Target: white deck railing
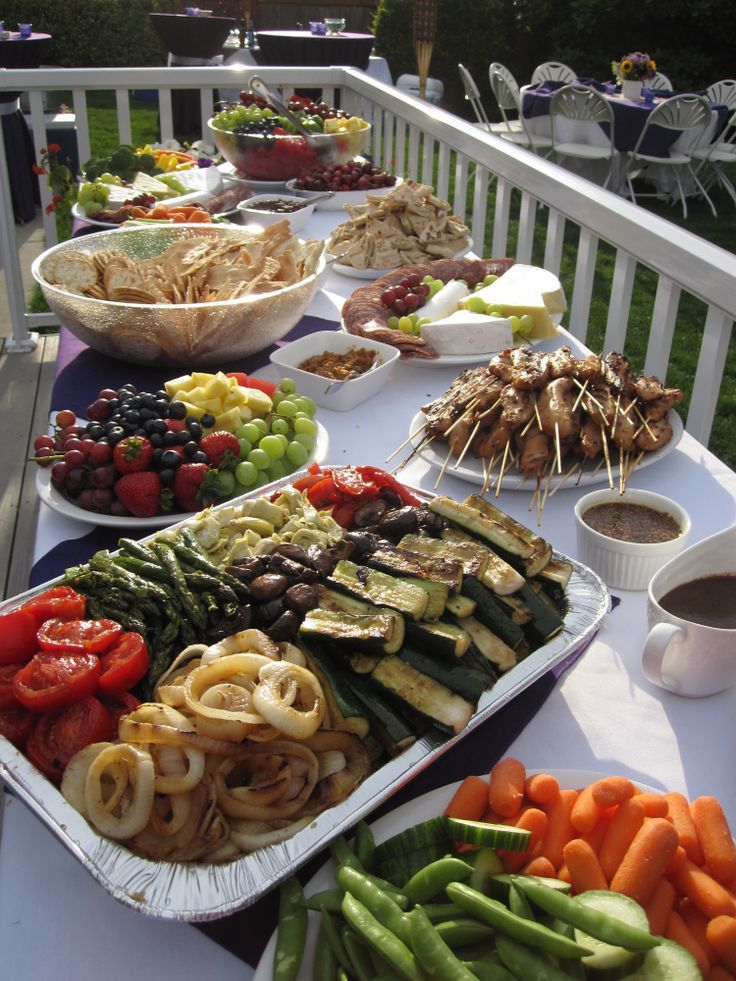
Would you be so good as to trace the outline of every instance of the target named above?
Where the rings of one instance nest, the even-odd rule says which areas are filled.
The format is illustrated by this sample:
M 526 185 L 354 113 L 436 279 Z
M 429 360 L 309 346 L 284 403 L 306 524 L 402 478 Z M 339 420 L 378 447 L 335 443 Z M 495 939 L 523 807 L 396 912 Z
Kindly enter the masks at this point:
M 559 273 L 566 233 L 577 230 L 577 257 L 573 280 L 564 282 L 570 303 L 567 326 L 577 338 L 586 341 L 599 247 L 604 244 L 615 252 L 613 280 L 607 311 L 603 349 L 625 352 L 634 279 L 639 265 L 654 271 L 655 281 L 644 372 L 666 378 L 681 297 L 688 293 L 702 301 L 702 335 L 686 429 L 706 444 L 710 434 L 736 310 L 736 256 L 531 153 L 482 132 L 460 118 L 375 81 L 360 71 L 341 68 L 259 68 L 266 83 L 280 86 L 288 93 L 296 87 L 323 88 L 328 101 L 339 96 L 342 105 L 372 121 L 372 151 L 377 162 L 399 174 L 434 184 L 440 197 L 450 198 L 456 213 L 471 225 L 475 253 L 487 256 L 506 256 L 515 237 L 514 258 L 523 262 L 535 261 Z M 131 142 L 130 92 L 143 89 L 159 89 L 160 139 L 173 137 L 172 89 L 199 90 L 203 137 L 207 137 L 206 121 L 211 117 L 217 88 L 242 88 L 254 70 L 236 67 L 142 69 L 44 69 L 1 72 L 0 91 L 28 91 L 36 156 L 48 140 L 44 125 L 43 92 L 72 92 L 80 162 L 91 156 L 87 103 L 88 91 L 115 90 L 120 142 Z M 0 206 L 6 218 L 0 225 L 0 253 L 7 280 L 13 335 L 8 348 L 21 351 L 33 345 L 32 328 L 55 322 L 49 314 L 28 314 L 16 249 L 7 169 L 0 130 Z M 47 244 L 55 242 L 54 216 L 45 216 Z M 489 215 L 489 181 L 497 180 L 494 214 Z M 42 206 L 50 202 L 50 191 L 42 185 Z M 492 239 L 487 242 L 485 228 L 492 217 Z

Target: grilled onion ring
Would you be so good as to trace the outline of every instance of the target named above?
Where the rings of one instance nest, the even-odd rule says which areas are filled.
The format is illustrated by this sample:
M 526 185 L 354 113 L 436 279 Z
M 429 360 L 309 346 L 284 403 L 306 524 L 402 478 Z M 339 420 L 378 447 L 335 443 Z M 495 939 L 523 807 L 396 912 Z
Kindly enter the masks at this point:
M 309 748 L 299 743 L 286 741 L 273 741 L 261 747 L 251 747 L 248 760 L 251 771 L 256 758 L 260 756 L 268 758 L 268 769 L 274 768 L 273 758 L 277 757 L 283 761 L 280 766 L 289 768 L 288 780 L 278 784 L 282 789 L 282 796 L 270 804 L 263 804 L 254 799 L 249 784 L 232 787 L 228 785 L 227 778 L 235 769 L 236 761 L 224 760 L 213 775 L 219 806 L 226 815 L 238 818 L 268 821 L 289 819 L 300 811 L 312 793 L 316 784 L 319 769 L 317 757 Z M 307 764 L 300 791 L 289 799 L 285 799 L 287 792 L 291 790 L 292 767 L 291 759 Z M 240 775 L 239 769 L 234 777 Z
M 224 656 L 250 653 L 259 654 L 272 660 L 278 660 L 281 655 L 278 646 L 262 631 L 250 628 L 229 636 L 205 649 L 201 656 L 202 663 L 207 664 Z
M 261 725 L 266 721 L 253 707 L 252 696 L 257 684 L 260 670 L 273 662 L 263 654 L 224 654 L 213 661 L 203 663 L 189 674 L 184 683 L 184 696 L 187 707 L 197 718 L 197 729 L 204 734 L 236 742 L 243 741 L 252 726 Z
M 293 739 L 307 739 L 317 731 L 323 719 L 325 710 L 325 698 L 321 687 L 315 675 L 307 669 L 284 661 L 267 663 L 259 670 L 259 683 L 253 693 L 253 706 L 267 722 L 279 729 L 284 735 Z
M 140 747 L 126 744 L 117 744 L 103 749 L 91 763 L 85 781 L 85 808 L 91 823 L 104 835 L 114 840 L 127 840 L 142 831 L 148 823 L 153 805 L 155 773 L 153 761 L 149 753 Z M 115 797 L 123 805 L 116 814 L 109 806 L 110 798 L 105 796 L 104 781 L 111 774 L 116 783 Z M 118 790 L 123 779 L 126 785 L 122 793 Z

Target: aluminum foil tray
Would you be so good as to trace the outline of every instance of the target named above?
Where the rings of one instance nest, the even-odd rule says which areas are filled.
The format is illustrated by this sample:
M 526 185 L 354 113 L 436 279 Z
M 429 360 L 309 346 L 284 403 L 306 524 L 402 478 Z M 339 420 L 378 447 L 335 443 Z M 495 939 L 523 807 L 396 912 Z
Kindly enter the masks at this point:
M 609 609 L 609 592 L 600 578 L 588 568 L 558 553 L 557 558 L 572 562 L 573 572 L 567 591 L 569 606 L 562 631 L 504 675 L 482 697 L 466 729 L 452 737 L 433 731 L 375 771 L 344 801 L 320 814 L 310 825 L 282 844 L 265 848 L 224 865 L 156 862 L 140 858 L 122 845 L 100 836 L 41 773 L 9 742 L 0 735 L 0 777 L 73 854 L 89 872 L 115 899 L 143 914 L 160 919 L 194 922 L 218 919 L 250 905 L 326 847 L 333 838 L 346 833 L 358 821 L 370 813 L 439 756 L 445 753 L 550 669 L 564 667 L 564 662 L 595 635 Z M 229 507 L 247 498 L 267 494 L 298 479 L 299 473 L 222 504 Z M 5 612 L 55 583 L 49 582 L 1 604 L 0 612 Z M 410 488 L 422 501 L 435 496 L 421 489 Z

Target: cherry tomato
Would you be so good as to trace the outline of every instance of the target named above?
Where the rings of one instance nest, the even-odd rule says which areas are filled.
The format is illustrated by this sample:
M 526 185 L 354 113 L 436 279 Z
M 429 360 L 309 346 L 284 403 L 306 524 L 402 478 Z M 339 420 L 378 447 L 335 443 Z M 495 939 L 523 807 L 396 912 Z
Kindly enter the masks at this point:
M 38 622 L 33 614 L 23 609 L 17 609 L 0 616 L 0 664 L 25 663 L 34 655 L 38 648 L 36 637 Z
M 27 740 L 38 718 L 35 714 L 18 705 L 15 709 L 0 711 L 0 736 L 4 737 L 20 750 L 24 749 Z
M 122 632 L 122 626 L 114 621 L 108 619 L 92 620 L 63 620 L 56 617 L 44 622 L 39 629 L 37 634 L 38 646 L 46 651 L 81 653 L 88 652 L 101 655 L 113 646 Z
M 119 724 L 121 718 L 134 710 L 137 706 L 141 704 L 140 700 L 130 692 L 122 692 L 110 697 L 104 698 L 103 701 L 112 718 L 113 728 L 113 735 L 117 736 Z
M 0 711 L 12 710 L 20 708 L 20 704 L 17 699 L 13 690 L 12 684 L 14 676 L 23 666 L 22 664 L 9 664 L 0 666 Z
M 354 496 L 363 496 L 364 500 L 369 500 L 377 497 L 380 491 L 380 487 L 371 481 L 367 481 L 359 471 L 353 468 L 346 468 L 342 470 L 337 470 L 333 472 L 333 478 L 336 486 L 347 495 Z
M 148 670 L 149 662 L 149 652 L 144 638 L 137 632 L 128 632 L 122 634 L 113 648 L 101 656 L 102 672 L 99 679 L 99 693 L 104 696 L 112 696 L 130 689 L 142 679 Z
M 27 741 L 26 754 L 31 762 L 54 782 L 59 782 L 68 763 L 76 753 L 91 743 L 111 740 L 113 736 L 113 724 L 110 712 L 96 697 L 89 696 L 56 711 L 47 712 L 40 716 Z
M 101 671 L 100 659 L 94 653 L 53 653 L 41 650 L 13 678 L 13 690 L 17 699 L 24 707 L 36 712 L 48 712 L 72 703 L 96 692 Z
M 23 604 L 22 609 L 33 614 L 39 624 L 52 617 L 57 617 L 65 620 L 74 619 L 83 619 L 86 613 L 86 598 L 68 586 L 60 585 L 49 589 Z

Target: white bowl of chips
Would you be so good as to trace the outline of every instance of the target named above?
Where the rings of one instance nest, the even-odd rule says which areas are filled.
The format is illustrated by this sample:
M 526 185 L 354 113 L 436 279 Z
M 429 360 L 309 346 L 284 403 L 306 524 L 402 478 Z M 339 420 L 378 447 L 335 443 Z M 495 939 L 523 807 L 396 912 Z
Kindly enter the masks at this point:
M 235 225 L 162 225 L 105 231 L 66 241 L 44 252 L 34 262 L 31 270 L 54 314 L 77 337 L 102 354 L 140 364 L 202 366 L 234 360 L 264 349 L 287 334 L 304 313 L 313 296 L 325 266 L 323 241 L 300 241 L 285 220 L 259 231 Z

